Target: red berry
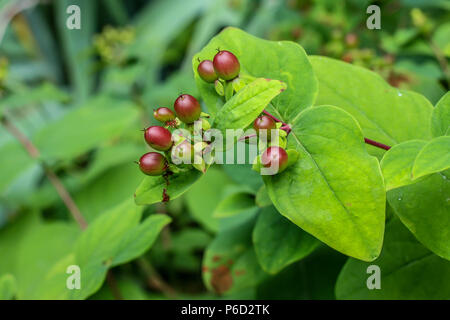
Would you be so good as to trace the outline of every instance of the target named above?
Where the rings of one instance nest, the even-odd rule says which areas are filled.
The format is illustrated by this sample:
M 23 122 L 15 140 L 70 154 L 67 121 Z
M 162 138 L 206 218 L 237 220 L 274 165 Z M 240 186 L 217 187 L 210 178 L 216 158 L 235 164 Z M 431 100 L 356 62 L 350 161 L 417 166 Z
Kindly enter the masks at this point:
M 220 51 L 214 56 L 213 63 L 216 74 L 221 78 L 225 80 L 231 80 L 238 76 L 240 71 L 240 64 L 238 60 L 234 54 L 228 51 Z
M 271 118 L 265 115 L 263 115 L 254 120 L 253 126 L 257 133 L 260 134 L 260 130 L 264 129 L 267 130 L 267 137 L 270 137 L 271 131 L 271 129 L 276 129 L 276 125 L 275 121 Z
M 181 94 L 176 100 L 174 104 L 174 108 L 178 118 L 185 123 L 192 123 L 199 119 L 201 112 L 201 107 L 197 99 L 192 96 L 188 94 Z
M 210 60 L 203 60 L 198 66 L 197 70 L 199 75 L 204 81 L 209 83 L 213 83 L 218 77 L 214 69 L 213 62 Z
M 261 156 L 261 163 L 264 167 L 269 168 L 269 167 L 276 168 L 278 167 L 277 173 L 281 172 L 285 169 L 286 169 L 288 162 L 288 155 L 286 151 L 282 148 L 277 146 L 271 146 L 265 150 Z
M 151 126 L 145 130 L 144 137 L 147 143 L 153 148 L 157 150 L 164 151 L 169 150 L 172 145 L 172 136 L 170 131 L 160 126 Z
M 154 111 L 153 115 L 156 120 L 163 122 L 171 121 L 175 119 L 175 115 L 171 109 L 164 107 L 160 107 Z
M 155 152 L 150 152 L 145 154 L 140 158 L 139 163 L 140 170 L 145 174 L 147 175 L 154 176 L 160 175 L 166 170 L 167 166 L 167 162 L 165 158 L 162 154 Z

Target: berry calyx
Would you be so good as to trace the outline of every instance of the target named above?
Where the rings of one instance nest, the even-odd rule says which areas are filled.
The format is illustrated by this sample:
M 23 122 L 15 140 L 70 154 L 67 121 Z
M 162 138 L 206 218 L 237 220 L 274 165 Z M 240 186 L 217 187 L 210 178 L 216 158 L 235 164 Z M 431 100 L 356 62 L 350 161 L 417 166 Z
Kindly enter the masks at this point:
M 272 129 L 276 129 L 276 122 L 271 118 L 265 115 L 263 115 L 254 120 L 253 126 L 255 130 L 258 134 L 260 134 L 260 130 L 267 130 L 267 137 L 270 137 L 271 131 Z
M 164 151 L 170 149 L 173 143 L 172 139 L 172 135 L 170 131 L 160 126 L 151 126 L 145 130 L 144 137 L 147 143 L 153 148 L 157 150 Z
M 183 122 L 189 124 L 194 122 L 199 119 L 201 112 L 201 108 L 200 104 L 197 99 L 192 96 L 188 94 L 182 94 L 175 100 L 174 107 L 177 117 Z
M 199 75 L 205 82 L 212 83 L 216 80 L 218 79 L 218 77 L 216 73 L 213 64 L 214 63 L 210 60 L 203 60 L 198 66 L 197 70 Z
M 192 144 L 187 141 L 184 141 L 179 144 L 173 147 L 171 155 L 173 164 L 180 164 L 182 163 L 187 164 L 191 164 L 193 163 L 194 155 L 194 149 Z
M 228 51 L 224 50 L 218 52 L 215 56 L 213 60 L 213 64 L 216 74 L 221 78 L 225 80 L 231 80 L 238 76 L 240 71 L 240 64 L 236 56 L 232 53 Z
M 288 156 L 287 152 L 283 148 L 276 146 L 271 146 L 265 150 L 261 156 L 261 163 L 264 167 L 269 168 L 278 168 L 277 173 L 279 173 L 283 171 L 287 167 L 288 163 Z
M 156 109 L 153 114 L 154 118 L 157 120 L 165 123 L 166 122 L 171 121 L 175 119 L 175 115 L 171 109 L 165 107 L 161 107 L 157 109 Z
M 140 158 L 139 163 L 140 170 L 146 175 L 155 176 L 163 174 L 164 172 L 167 168 L 167 161 L 165 157 L 161 154 L 156 152 L 150 152 L 145 154 Z

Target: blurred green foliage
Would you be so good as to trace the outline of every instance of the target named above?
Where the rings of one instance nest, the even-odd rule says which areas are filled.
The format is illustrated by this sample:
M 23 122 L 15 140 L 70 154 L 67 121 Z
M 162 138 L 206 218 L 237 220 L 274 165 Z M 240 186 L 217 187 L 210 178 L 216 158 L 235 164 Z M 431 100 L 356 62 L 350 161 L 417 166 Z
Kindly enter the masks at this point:
M 378 1 L 382 11 L 381 30 L 368 30 L 366 8 L 372 1 L 347 0 L 156 0 L 152 1 L 86 0 L 60 0 L 41 4 L 17 13 L 5 28 L 0 44 L 0 116 L 5 117 L 23 132 L 41 152 L 39 158 L 33 160 L 5 127 L 0 126 L 0 299 L 19 298 L 68 297 L 43 291 L 40 281 L 56 263 L 67 255 L 76 255 L 75 242 L 79 234 L 66 207 L 45 175 L 45 168 L 49 167 L 56 173 L 71 194 L 88 223 L 129 202 L 143 177 L 133 162 L 147 150 L 139 129 L 155 123 L 151 111 L 162 106 L 171 107 L 180 92 L 198 95 L 191 67 L 192 57 L 225 26 L 236 26 L 256 36 L 272 40 L 290 40 L 301 44 L 309 55 L 322 54 L 374 70 L 395 87 L 414 90 L 425 95 L 434 105 L 449 88 L 450 28 L 450 2 L 443 0 L 396 0 Z M 238 274 L 241 265 L 252 271 L 242 276 L 227 298 L 260 298 L 273 299 L 334 298 L 334 284 L 346 257 L 322 246 L 311 255 L 299 262 L 263 267 L 272 272 L 284 269 L 274 276 L 266 274 L 256 260 L 251 231 L 259 219 L 270 218 L 272 207 L 266 208 L 264 217 L 257 218 L 258 206 L 270 205 L 259 175 L 245 165 L 229 166 L 215 166 L 188 193 L 164 206 L 160 204 L 144 207 L 143 217 L 166 212 L 173 222 L 164 228 L 151 251 L 140 251 L 113 269 L 123 299 L 218 298 L 228 284 L 218 272 L 207 274 L 212 293 L 203 284 L 201 267 L 203 254 L 208 266 L 217 264 L 216 258 L 237 260 L 232 269 Z M 110 299 L 114 296 L 101 277 L 96 288 L 88 288 L 78 298 Z M 66 6 L 77 3 L 81 9 L 81 30 L 66 29 Z M 18 4 L 13 0 L 1 0 L 0 15 Z M 338 281 L 338 297 L 352 297 L 346 285 Z M 300 257 L 318 243 L 312 242 L 292 253 Z M 242 198 L 246 206 L 234 207 L 232 197 Z M 264 241 L 266 231 L 258 229 L 256 241 Z M 345 267 L 346 274 L 362 266 L 355 263 Z M 230 226 L 246 230 L 236 238 Z M 290 228 L 283 219 L 279 227 Z

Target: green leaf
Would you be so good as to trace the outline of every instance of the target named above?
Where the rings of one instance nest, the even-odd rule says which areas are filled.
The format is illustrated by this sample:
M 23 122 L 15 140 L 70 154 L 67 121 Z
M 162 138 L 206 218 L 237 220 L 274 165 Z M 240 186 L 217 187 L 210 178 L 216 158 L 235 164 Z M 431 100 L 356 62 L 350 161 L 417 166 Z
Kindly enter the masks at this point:
M 80 232 L 79 228 L 75 224 L 71 224 L 60 222 L 54 222 L 50 223 L 40 224 L 32 229 L 25 235 L 19 246 L 17 256 L 17 265 L 15 274 L 18 286 L 18 291 L 17 295 L 18 299 L 34 299 L 41 298 L 36 293 L 38 289 L 43 283 L 43 279 L 51 266 L 73 249 L 76 239 Z M 63 284 L 65 287 L 65 280 Z
M 255 251 L 262 268 L 267 272 L 274 275 L 292 263 L 301 259 L 309 255 L 320 243 L 314 238 L 278 213 L 273 206 L 265 208 L 259 215 L 253 233 L 253 240 Z
M 450 92 L 447 92 L 438 102 L 435 107 L 432 114 L 431 121 L 431 130 L 434 137 L 446 135 L 450 135 Z
M 155 214 L 150 216 L 142 223 L 128 231 L 118 249 L 118 252 L 112 261 L 113 266 L 125 263 L 132 260 L 137 257 L 141 256 L 143 254 L 152 246 L 162 229 L 171 222 L 171 218 L 163 214 Z
M 76 242 L 74 251 L 61 258 L 47 273 L 41 286 L 36 291 L 35 296 L 41 299 L 84 299 L 96 292 L 101 286 L 109 268 L 132 260 L 143 254 L 153 244 L 162 228 L 170 222 L 170 218 L 159 214 L 149 216 L 144 222 L 140 223 L 142 207 L 135 206 L 132 201 L 127 201 L 122 204 L 98 217 L 81 235 Z M 81 273 L 81 288 L 77 290 L 66 290 L 66 280 L 69 276 L 66 272 L 67 267 L 71 265 L 79 265 Z
M 17 287 L 16 280 L 12 274 L 6 274 L 0 277 L 0 300 L 12 300 L 16 294 L 17 290 Z
M 450 299 L 450 263 L 432 253 L 415 240 L 408 230 L 402 226 L 397 218 L 387 225 L 385 238 L 385 245 L 379 258 L 371 263 L 364 262 L 353 259 L 349 259 L 340 273 L 336 286 L 336 295 L 338 299 Z M 379 266 L 381 273 L 381 289 L 368 290 L 366 283 L 370 274 L 367 273 L 367 267 L 373 264 Z
M 278 211 L 301 228 L 340 252 L 363 260 L 370 261 L 376 258 L 381 250 L 384 228 L 385 196 L 384 185 L 378 161 L 367 153 L 361 131 L 355 119 L 341 109 L 331 106 L 319 106 L 303 111 L 292 125 L 292 131 L 289 136 L 288 147 L 295 149 L 300 153 L 298 161 L 279 174 L 263 177 L 270 197 Z
M 443 171 L 450 168 L 450 136 L 442 136 L 434 139 L 427 143 L 419 152 L 415 160 L 414 165 L 412 169 L 412 174 L 413 180 L 429 174 Z
M 391 148 L 384 156 L 381 162 L 381 165 L 386 186 L 386 190 L 390 190 L 396 188 L 416 182 L 420 178 L 433 173 L 444 171 L 450 167 L 450 136 L 443 136 L 435 138 L 428 142 L 418 140 L 414 140 L 402 143 Z
M 438 255 L 449 260 L 450 260 L 450 217 L 449 213 L 450 203 L 449 199 L 450 191 L 450 171 L 448 170 L 443 172 L 430 175 L 424 178 L 419 182 L 389 191 L 387 197 L 389 204 L 393 207 L 394 211 L 403 223 L 414 235 L 421 243 Z
M 232 294 L 254 286 L 265 278 L 266 275 L 259 265 L 252 245 L 251 236 L 255 221 L 255 214 L 251 214 L 228 227 L 220 230 L 216 237 L 206 250 L 203 261 L 203 279 L 207 288 L 214 291 L 219 294 Z M 241 215 L 232 217 L 238 217 L 241 219 Z
M 3 109 L 10 109 L 23 107 L 50 101 L 65 102 L 69 100 L 69 95 L 58 88 L 49 82 L 45 82 L 34 88 L 26 88 L 9 95 L 0 102 L 0 114 Z
M 144 178 L 136 190 L 135 195 L 135 203 L 139 205 L 143 205 L 157 203 L 162 201 L 164 188 L 167 194 L 172 200 L 177 198 L 185 192 L 200 178 L 204 175 L 200 171 L 193 169 L 188 171 L 174 174 L 169 177 L 169 185 L 162 176 L 149 176 Z
M 226 186 L 231 184 L 231 180 L 225 175 L 225 173 L 217 168 L 212 167 L 208 171 L 188 193 L 186 193 L 186 202 L 193 219 L 209 230 L 214 232 L 218 230 L 218 219 L 213 216 L 213 213 L 217 205 Z
M 256 205 L 261 208 L 271 205 L 272 205 L 272 202 L 267 192 L 267 189 L 264 184 L 263 186 L 259 187 L 261 188 L 257 191 L 256 195 L 255 200 Z
M 269 41 L 257 38 L 237 28 L 228 27 L 211 40 L 200 52 L 193 57 L 192 62 L 196 82 L 202 97 L 206 104 L 210 113 L 215 115 L 223 105 L 223 100 L 215 91 L 213 84 L 205 83 L 199 76 L 197 72 L 199 60 L 212 59 L 217 52 L 217 48 L 230 51 L 236 55 L 240 62 L 242 74 L 257 77 L 281 80 L 288 85 L 285 92 L 272 101 L 273 105 L 280 110 L 283 117 L 292 118 L 302 110 L 312 105 L 317 93 L 317 82 L 306 54 L 302 47 L 296 43 L 288 41 Z
M 386 190 L 390 190 L 409 184 L 413 183 L 412 176 L 412 169 L 418 153 L 427 143 L 426 141 L 418 140 L 413 140 L 404 142 L 394 146 L 385 153 L 380 163 L 385 181 Z
M 315 300 L 316 299 L 326 299 L 328 300 L 335 299 L 334 289 L 337 278 L 342 267 L 346 261 L 347 257 L 328 247 L 324 246 L 320 246 L 312 253 L 302 260 L 287 267 L 277 274 L 270 277 L 259 285 L 257 289 L 257 299 L 284 299 L 288 300 L 297 299 Z
M 67 62 L 70 80 L 75 89 L 74 96 L 78 101 L 83 102 L 88 96 L 94 84 L 94 78 L 92 72 L 93 62 L 90 56 L 91 42 L 95 27 L 95 17 L 97 2 L 86 0 L 62 0 L 55 3 L 54 9 L 55 11 L 57 31 L 58 31 L 62 41 L 63 52 Z M 68 17 L 66 10 L 71 5 L 76 5 L 80 7 L 81 29 L 69 29 L 66 24 Z
M 235 192 L 222 199 L 218 204 L 214 211 L 213 216 L 217 218 L 228 217 L 242 212 L 255 207 L 255 199 L 253 194 L 246 192 Z
M 320 56 L 312 56 L 310 60 L 319 82 L 319 93 L 316 104 L 330 104 L 335 105 L 345 110 L 355 117 L 362 129 L 364 136 L 391 146 L 401 142 L 413 139 L 430 139 L 430 125 L 429 120 L 433 109 L 429 101 L 419 94 L 412 92 L 391 87 L 381 76 L 369 70 L 340 61 Z M 374 147 L 370 147 L 369 151 L 380 156 L 381 151 L 377 151 Z
M 243 129 L 249 126 L 264 109 L 269 104 L 272 99 L 285 90 L 286 86 L 282 81 L 259 78 L 249 84 L 231 98 L 218 112 L 214 122 L 213 127 L 224 132 L 227 129 Z
M 73 110 L 68 113 L 61 119 L 46 126 L 33 137 L 33 141 L 41 152 L 44 158 L 55 159 L 71 159 L 106 141 L 118 136 L 132 123 L 138 118 L 138 111 L 132 103 L 122 101 L 105 96 L 101 96 L 87 102 L 81 107 Z

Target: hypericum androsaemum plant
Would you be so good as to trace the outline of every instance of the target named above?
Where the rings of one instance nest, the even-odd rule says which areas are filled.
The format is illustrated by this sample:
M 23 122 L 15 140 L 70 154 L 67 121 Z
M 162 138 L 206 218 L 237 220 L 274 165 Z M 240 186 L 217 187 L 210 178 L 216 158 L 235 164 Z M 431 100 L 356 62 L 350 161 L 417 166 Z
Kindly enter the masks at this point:
M 266 208 L 255 217 L 244 219 L 235 229 L 221 232 L 207 250 L 203 264 L 205 285 L 220 293 L 228 293 L 259 283 L 267 273 L 273 274 L 312 253 L 321 242 L 357 260 L 349 260 L 339 278 L 336 290 L 338 298 L 355 297 L 355 290 L 366 282 L 351 284 L 352 270 L 363 269 L 366 261 L 376 261 L 382 269 L 384 263 L 391 273 L 418 258 L 406 249 L 397 250 L 391 243 L 384 244 L 391 251 L 381 253 L 384 238 L 394 241 L 403 234 L 403 226 L 392 216 L 385 232 L 386 210 L 393 211 L 422 244 L 444 259 L 450 259 L 450 216 L 449 212 L 450 178 L 450 106 L 448 93 L 434 108 L 424 97 L 416 93 L 394 88 L 373 72 L 325 57 L 308 57 L 300 45 L 290 42 L 275 42 L 259 39 L 234 28 L 226 28 L 192 59 L 196 83 L 209 114 L 212 127 L 222 131 L 227 129 L 274 128 L 279 132 L 277 143 L 282 149 L 269 149 L 255 160 L 254 167 L 258 171 L 272 159 L 280 159 L 281 169 L 274 174 L 263 175 L 264 186 L 256 195 L 257 203 Z M 163 177 L 146 177 L 136 191 L 135 200 L 138 205 L 160 202 L 163 189 L 173 199 L 183 193 L 205 173 L 207 165 L 204 170 L 191 169 L 171 173 L 168 185 Z M 450 275 L 448 262 L 430 253 L 426 253 L 423 263 L 429 263 L 431 269 L 443 270 Z M 412 237 L 404 236 L 404 241 L 419 248 L 418 252 L 430 252 Z M 423 291 L 407 288 L 401 293 L 408 297 L 422 297 Z M 385 297 L 384 293 L 369 293 L 377 297 Z M 387 285 L 395 283 L 396 279 L 387 279 Z M 435 295 L 442 296 L 442 290 Z M 439 281 L 429 280 L 438 285 Z

